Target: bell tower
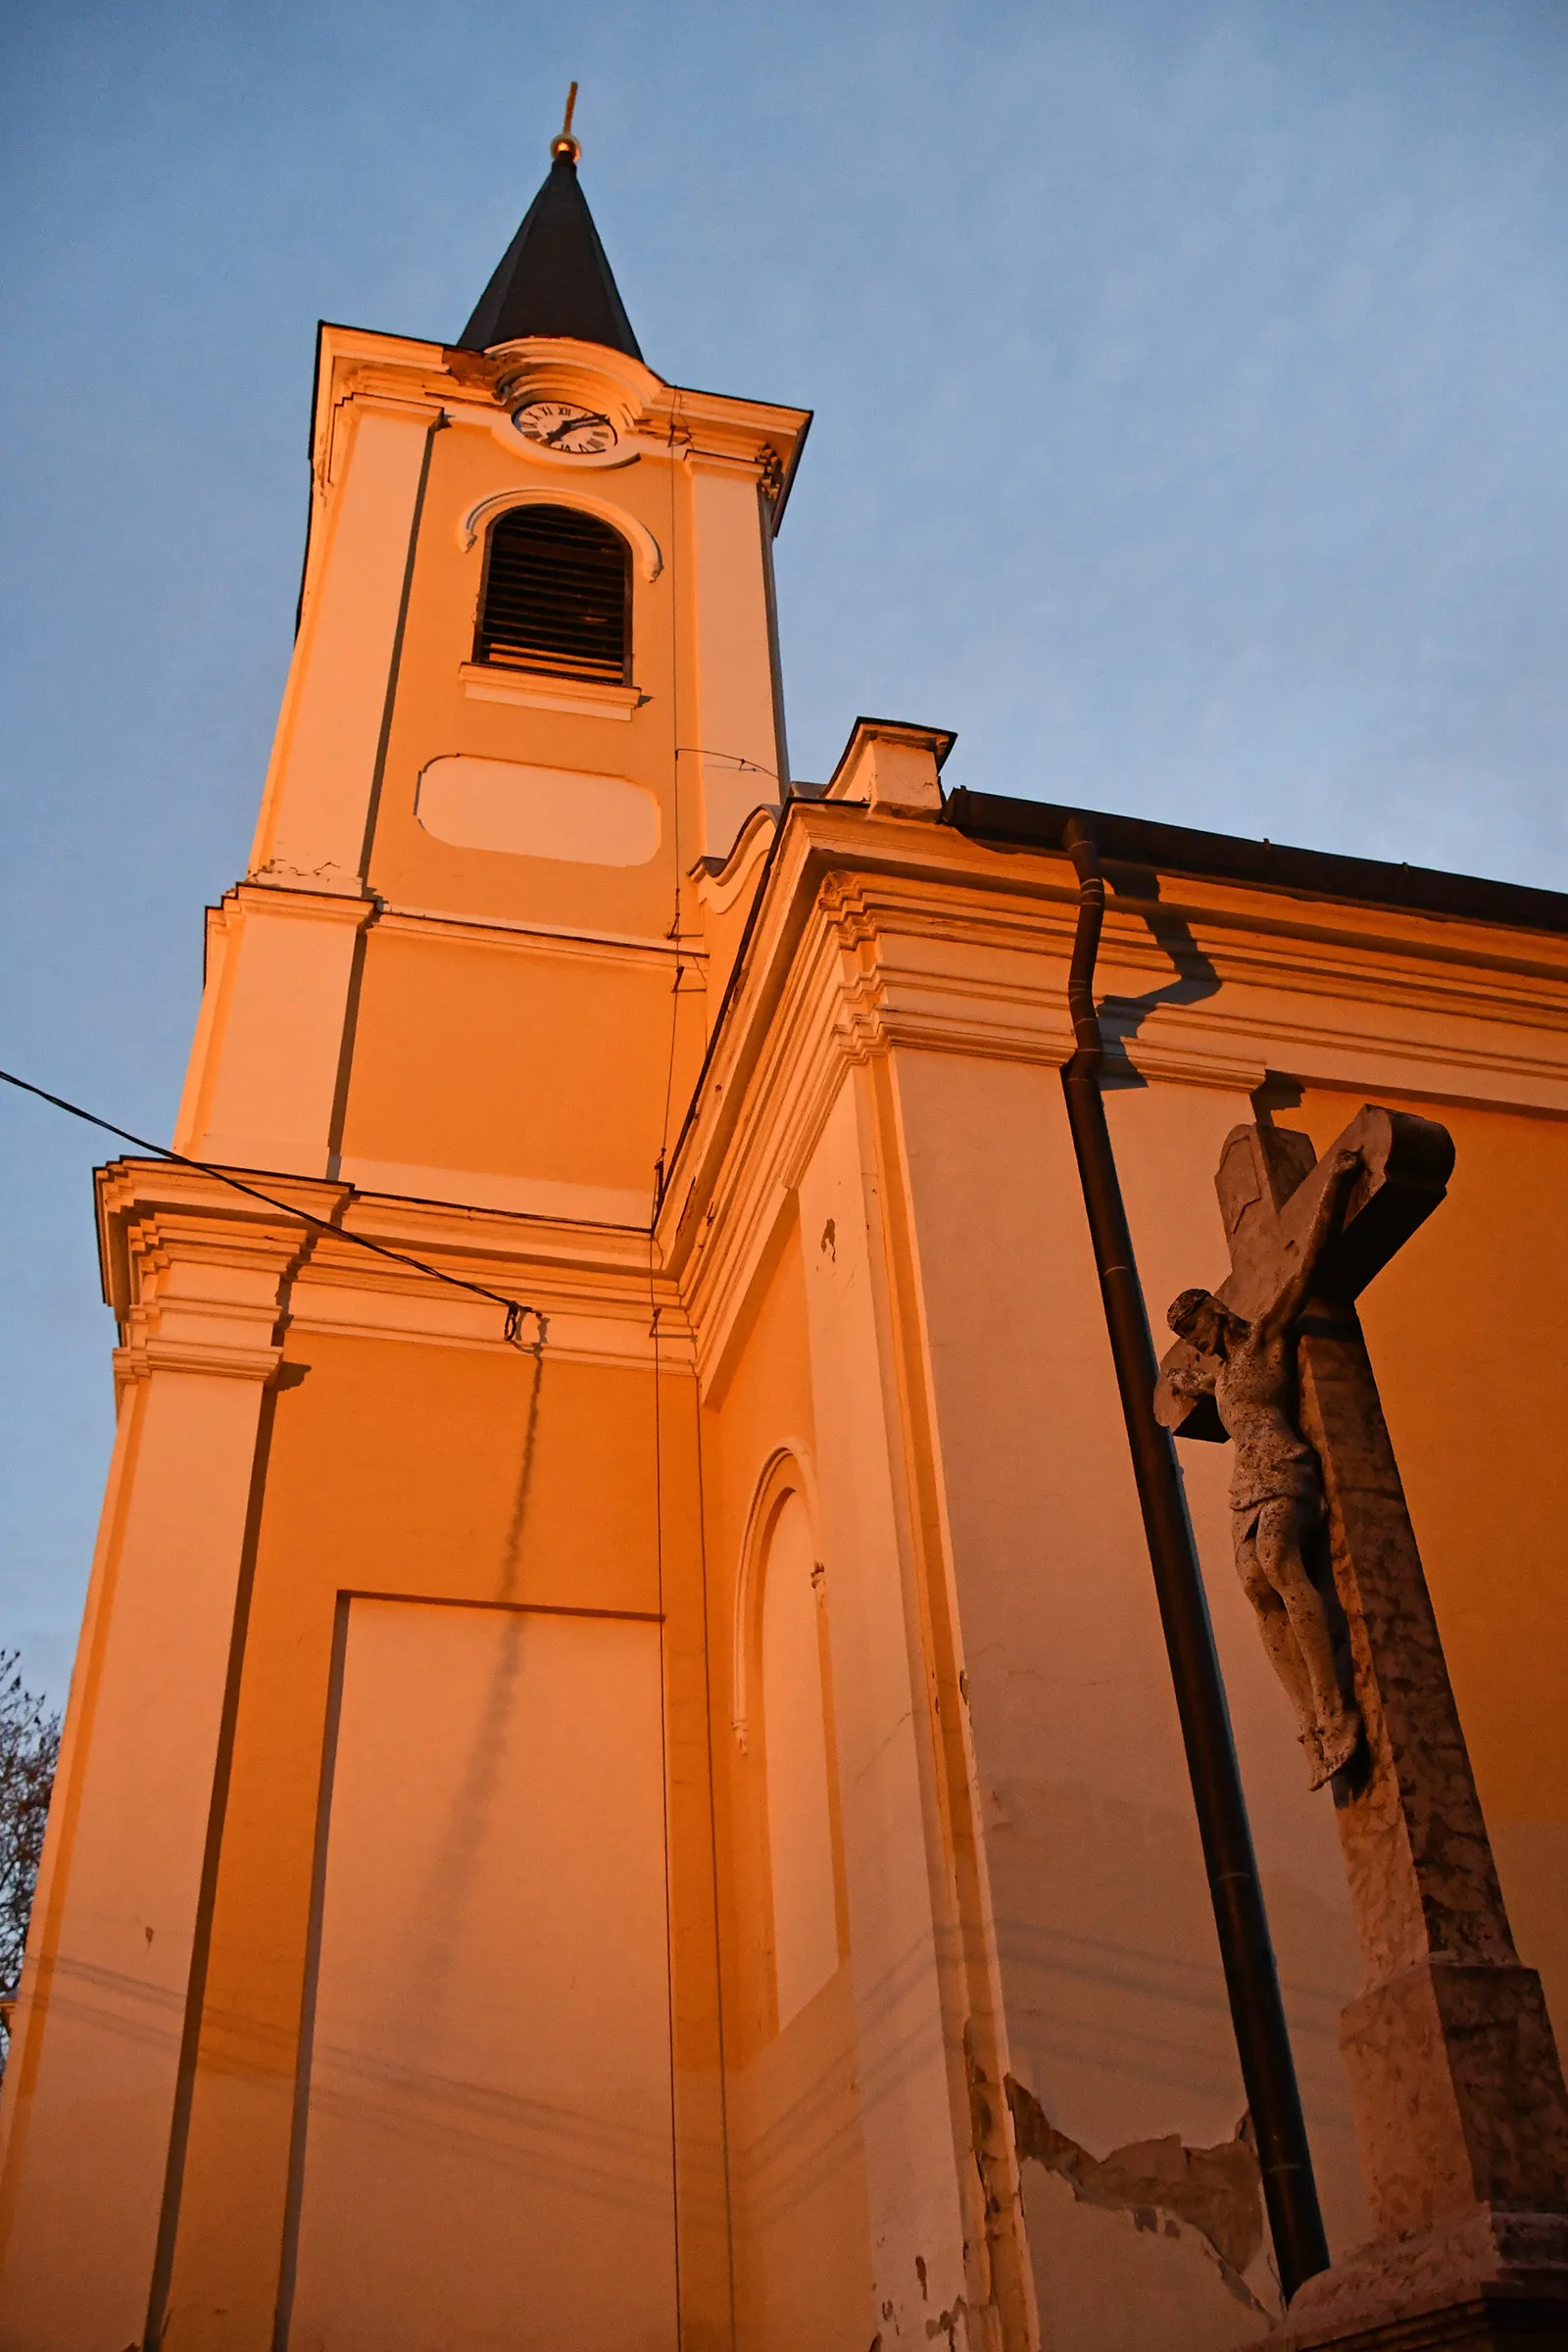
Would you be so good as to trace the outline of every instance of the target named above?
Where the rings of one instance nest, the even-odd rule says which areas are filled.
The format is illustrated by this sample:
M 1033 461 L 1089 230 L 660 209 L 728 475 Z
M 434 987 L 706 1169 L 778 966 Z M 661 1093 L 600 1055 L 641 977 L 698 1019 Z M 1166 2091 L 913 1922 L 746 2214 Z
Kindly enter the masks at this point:
M 553 142 L 551 172 L 455 347 L 323 325 L 312 441 L 313 501 L 297 645 L 248 874 L 210 918 L 207 989 L 175 1145 L 192 1158 L 342 1180 L 365 1190 L 599 1223 L 647 1224 L 666 1101 L 685 1101 L 713 994 L 693 869 L 727 851 L 752 808 L 782 800 L 786 762 L 772 615 L 770 545 L 808 418 L 799 411 L 674 388 L 645 365 L 580 187 L 570 130 Z
M 539 193 L 461 337 L 451 345 L 323 324 L 318 353 L 309 534 L 297 638 L 248 873 L 209 914 L 205 990 L 174 1143 L 185 1164 L 122 1160 L 99 1180 L 105 1289 L 119 1320 L 117 1438 L 0 2117 L 0 2347 L 9 2352 L 517 2341 L 599 2347 L 675 2344 L 677 2292 L 700 2334 L 728 2308 L 710 1805 L 692 1764 L 706 1743 L 692 1348 L 652 1233 L 659 1171 L 714 1022 L 746 906 L 708 887 L 751 817 L 786 796 L 769 552 L 808 419 L 800 410 L 674 387 L 645 363 L 580 188 L 569 122 Z

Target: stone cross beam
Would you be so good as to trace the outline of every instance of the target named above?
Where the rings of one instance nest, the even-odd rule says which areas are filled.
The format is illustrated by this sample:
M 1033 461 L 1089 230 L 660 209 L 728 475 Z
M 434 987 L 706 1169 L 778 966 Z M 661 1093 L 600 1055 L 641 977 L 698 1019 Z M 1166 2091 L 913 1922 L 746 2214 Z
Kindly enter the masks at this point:
M 1515 1951 L 1432 1605 L 1353 1299 L 1442 1200 L 1454 1153 L 1446 1128 L 1410 1114 L 1365 1106 L 1337 1141 L 1361 1161 L 1298 1324 L 1298 1426 L 1322 1463 L 1335 1589 L 1343 1611 L 1366 1743 L 1333 1786 L 1362 1959 L 1364 1989 L 1343 2016 L 1341 2034 L 1379 2240 L 1304 2286 L 1293 2301 L 1280 2345 L 1568 2343 L 1568 2098 L 1538 1978 Z M 1284 1289 L 1309 1234 L 1335 1152 L 1317 1161 L 1307 1137 L 1267 1126 L 1240 1126 L 1225 1141 L 1216 1182 L 1232 1265 L 1217 1298 L 1250 1322 Z M 1167 1384 L 1199 1358 L 1182 1340 L 1163 1358 L 1155 1410 L 1180 1436 L 1224 1440 L 1211 1396 L 1194 1401 Z

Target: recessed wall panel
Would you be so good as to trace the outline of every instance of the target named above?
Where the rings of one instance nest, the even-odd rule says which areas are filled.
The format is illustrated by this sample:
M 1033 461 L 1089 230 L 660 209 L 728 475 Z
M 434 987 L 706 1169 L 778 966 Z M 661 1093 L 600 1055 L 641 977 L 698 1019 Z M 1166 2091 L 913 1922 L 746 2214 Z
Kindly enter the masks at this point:
M 357 1599 L 350 1606 L 331 1788 L 290 2328 L 293 2352 L 672 2352 L 676 2337 L 659 1628 L 639 1621 Z

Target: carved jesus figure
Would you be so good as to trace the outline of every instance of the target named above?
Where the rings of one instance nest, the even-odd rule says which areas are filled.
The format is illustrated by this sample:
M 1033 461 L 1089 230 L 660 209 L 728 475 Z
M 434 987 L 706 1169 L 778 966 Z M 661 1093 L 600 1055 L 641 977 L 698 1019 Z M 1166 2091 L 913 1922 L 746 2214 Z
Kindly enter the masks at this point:
M 1263 1312 L 1250 1324 L 1205 1289 L 1186 1290 L 1169 1308 L 1168 1324 L 1202 1359 L 1198 1365 L 1167 1370 L 1170 1388 L 1196 1400 L 1209 1394 L 1235 1449 L 1231 1493 L 1234 1546 L 1244 1589 L 1256 1610 L 1266 1650 L 1296 1710 L 1313 1789 L 1322 1786 L 1351 1758 L 1361 1735 L 1360 1715 L 1342 1695 L 1325 1600 L 1304 1564 L 1304 1542 L 1322 1523 L 1325 1511 L 1322 1474 L 1316 1455 L 1296 1426 L 1296 1322 L 1312 1289 L 1321 1256 L 1341 1218 L 1349 1182 L 1361 1164 L 1360 1153 L 1341 1149 L 1331 1159 L 1329 1176 L 1296 1269 Z

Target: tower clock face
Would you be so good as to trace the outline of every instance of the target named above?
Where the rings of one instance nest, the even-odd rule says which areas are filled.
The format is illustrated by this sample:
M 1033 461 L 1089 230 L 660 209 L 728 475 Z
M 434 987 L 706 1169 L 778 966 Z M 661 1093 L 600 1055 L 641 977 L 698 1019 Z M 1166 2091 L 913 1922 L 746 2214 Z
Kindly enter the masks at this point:
M 614 427 L 606 416 L 572 403 L 539 398 L 520 407 L 512 415 L 514 427 L 524 439 L 551 452 L 572 456 L 598 456 L 613 448 L 618 438 Z

